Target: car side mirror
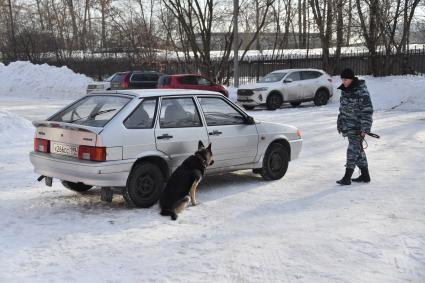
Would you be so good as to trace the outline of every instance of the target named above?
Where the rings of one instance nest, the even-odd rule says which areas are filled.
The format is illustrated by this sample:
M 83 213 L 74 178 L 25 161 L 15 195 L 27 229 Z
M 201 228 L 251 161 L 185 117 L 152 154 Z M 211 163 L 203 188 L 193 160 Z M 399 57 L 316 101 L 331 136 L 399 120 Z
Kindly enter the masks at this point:
M 250 116 L 246 116 L 245 121 L 246 124 L 251 125 L 255 124 L 255 122 L 254 118 Z
M 286 83 L 289 83 L 293 82 L 293 79 L 289 78 L 286 79 L 282 82 Z

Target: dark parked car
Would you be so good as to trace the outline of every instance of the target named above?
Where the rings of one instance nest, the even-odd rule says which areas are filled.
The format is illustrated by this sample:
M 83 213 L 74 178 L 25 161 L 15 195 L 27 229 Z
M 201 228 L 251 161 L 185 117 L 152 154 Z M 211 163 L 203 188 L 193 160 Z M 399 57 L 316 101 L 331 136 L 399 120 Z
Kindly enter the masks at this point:
M 224 86 L 216 84 L 209 80 L 199 75 L 193 74 L 177 74 L 175 75 L 164 75 L 159 78 L 158 83 L 158 88 L 177 89 L 193 89 L 202 90 L 213 91 L 221 93 L 228 98 L 228 92 Z
M 157 88 L 158 80 L 162 73 L 154 71 L 129 71 L 125 72 L 119 72 L 112 78 L 111 83 L 111 89 L 152 89 Z

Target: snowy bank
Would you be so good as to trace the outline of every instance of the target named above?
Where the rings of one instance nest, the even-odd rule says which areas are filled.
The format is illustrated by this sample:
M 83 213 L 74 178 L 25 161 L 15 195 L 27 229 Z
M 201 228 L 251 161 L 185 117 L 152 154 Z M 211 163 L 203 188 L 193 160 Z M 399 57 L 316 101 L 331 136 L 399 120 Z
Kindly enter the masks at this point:
M 22 141 L 23 142 L 31 140 L 34 133 L 34 128 L 30 121 L 21 117 L 16 114 L 6 111 L 0 110 L 0 147 L 6 146 L 12 144 L 10 143 L 16 144 Z
M 94 80 L 84 75 L 75 73 L 65 66 L 61 67 L 57 67 L 46 64 L 39 65 L 24 61 L 17 61 L 6 66 L 0 63 L 0 96 L 12 97 L 37 98 L 74 99 L 80 97 L 86 93 L 87 84 Z

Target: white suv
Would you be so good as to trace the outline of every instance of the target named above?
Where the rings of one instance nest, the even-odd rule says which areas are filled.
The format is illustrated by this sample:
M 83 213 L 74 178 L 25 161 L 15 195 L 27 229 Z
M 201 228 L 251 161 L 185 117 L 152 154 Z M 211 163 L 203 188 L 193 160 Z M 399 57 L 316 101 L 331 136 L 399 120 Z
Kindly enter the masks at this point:
M 259 105 L 266 105 L 268 110 L 274 110 L 280 108 L 282 104 L 288 102 L 294 107 L 299 106 L 302 102 L 313 101 L 318 106 L 327 104 L 328 100 L 333 94 L 333 90 L 332 79 L 325 71 L 316 69 L 285 69 L 274 71 L 261 78 L 258 83 L 242 85 L 237 92 L 237 102 L 245 108 L 250 110 Z

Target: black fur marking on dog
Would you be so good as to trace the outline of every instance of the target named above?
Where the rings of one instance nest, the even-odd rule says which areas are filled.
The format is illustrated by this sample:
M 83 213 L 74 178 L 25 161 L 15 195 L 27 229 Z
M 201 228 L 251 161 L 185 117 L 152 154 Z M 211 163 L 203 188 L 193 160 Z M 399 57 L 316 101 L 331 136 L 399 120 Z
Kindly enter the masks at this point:
M 166 216 L 170 216 L 173 220 L 177 220 L 177 214 L 183 210 L 191 199 L 189 195 L 192 190 L 196 190 L 196 187 L 192 188 L 193 186 L 197 186 L 202 179 L 205 173 L 207 166 L 213 164 L 211 148 L 211 143 L 206 149 L 200 140 L 198 148 L 194 155 L 189 156 L 173 173 L 169 179 L 165 188 L 160 198 L 159 203 L 161 210 L 161 215 Z M 195 200 L 192 198 L 192 204 L 195 204 Z M 194 198 L 194 191 L 193 196 Z

